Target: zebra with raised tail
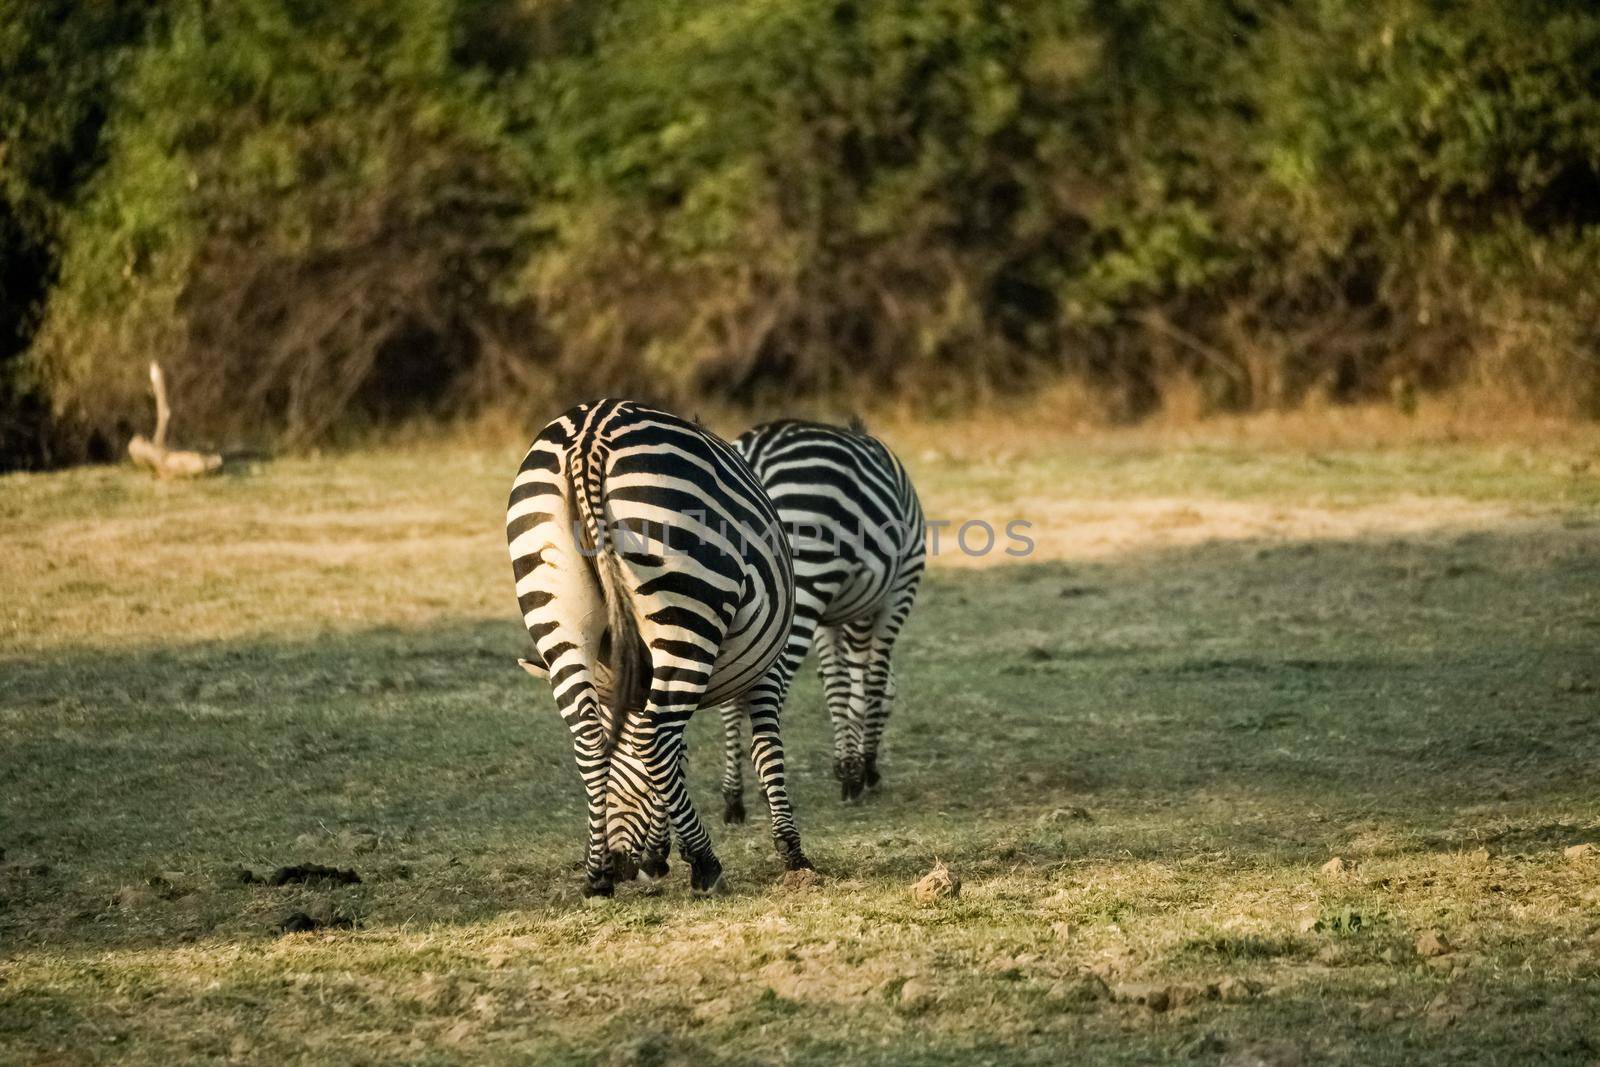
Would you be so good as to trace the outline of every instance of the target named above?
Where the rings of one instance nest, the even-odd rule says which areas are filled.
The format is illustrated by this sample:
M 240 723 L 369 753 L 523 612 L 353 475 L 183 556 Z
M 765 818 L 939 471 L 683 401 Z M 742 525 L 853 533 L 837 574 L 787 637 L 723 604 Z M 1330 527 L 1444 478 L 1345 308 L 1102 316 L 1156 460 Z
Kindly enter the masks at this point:
M 848 429 L 797 420 L 783 420 L 759 425 L 737 438 L 733 445 L 748 462 L 776 506 L 793 553 L 796 599 L 794 622 L 781 658 L 792 676 L 815 641 L 834 735 L 834 767 L 844 800 L 852 800 L 880 782 L 877 754 L 895 692 L 890 654 L 914 602 L 925 564 L 923 511 L 906 469 L 890 450 L 857 424 Z M 725 739 L 724 818 L 731 823 L 745 818 L 741 770 L 741 714 L 732 706 L 722 708 Z
M 751 718 L 754 755 L 772 817 L 773 840 L 789 869 L 808 868 L 787 793 L 778 716 L 790 680 L 781 656 L 793 619 L 793 571 L 775 510 L 747 465 L 727 443 L 684 419 L 628 401 L 604 400 L 571 408 L 540 431 L 518 469 L 507 507 L 507 534 L 519 606 L 535 652 L 520 663 L 533 675 L 548 677 L 558 710 L 569 728 L 587 799 L 586 895 L 611 895 L 617 878 L 666 875 L 669 833 L 676 834 L 696 891 L 712 891 L 721 882 L 721 867 L 684 783 L 683 729 L 696 707 L 727 702 Z

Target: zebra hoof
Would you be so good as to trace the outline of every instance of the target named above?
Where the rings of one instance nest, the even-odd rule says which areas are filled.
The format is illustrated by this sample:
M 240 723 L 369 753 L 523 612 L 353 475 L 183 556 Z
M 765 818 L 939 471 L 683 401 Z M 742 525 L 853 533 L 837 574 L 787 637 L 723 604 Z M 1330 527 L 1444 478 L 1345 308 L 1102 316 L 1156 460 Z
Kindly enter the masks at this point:
M 670 870 L 670 865 L 666 857 L 658 854 L 645 854 L 639 866 L 639 879 L 646 881 L 655 881 L 665 878 Z
M 720 894 L 725 890 L 721 863 L 714 856 L 702 860 L 693 861 L 691 865 L 691 887 L 694 892 L 704 895 Z
M 742 795 L 724 794 L 725 805 L 723 815 L 724 824 L 744 824 L 747 817 Z
M 611 898 L 614 894 L 614 884 L 610 879 L 587 880 L 582 891 L 584 898 Z
M 788 852 L 784 857 L 785 871 L 815 870 L 814 865 L 798 848 Z
M 866 761 L 864 772 L 864 781 L 867 788 L 874 790 L 879 788 L 881 781 L 881 777 L 877 769 L 875 758 Z

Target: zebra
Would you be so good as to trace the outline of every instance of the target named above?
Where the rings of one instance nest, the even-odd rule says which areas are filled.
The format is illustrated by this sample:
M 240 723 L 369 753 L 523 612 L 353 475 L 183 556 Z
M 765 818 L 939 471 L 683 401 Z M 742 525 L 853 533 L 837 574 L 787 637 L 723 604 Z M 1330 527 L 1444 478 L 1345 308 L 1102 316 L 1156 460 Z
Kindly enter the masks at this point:
M 749 467 L 725 441 L 689 422 L 631 401 L 604 400 L 575 406 L 543 427 L 520 464 L 507 504 L 507 534 L 518 604 L 535 651 L 519 663 L 533 676 L 548 677 L 558 710 L 569 728 L 588 803 L 584 895 L 610 896 L 616 880 L 665 876 L 671 834 L 676 834 L 696 892 L 720 888 L 722 869 L 684 783 L 684 727 L 697 706 L 729 703 L 751 718 L 753 754 L 771 815 L 773 840 L 788 869 L 809 869 L 788 797 L 778 719 L 790 675 L 780 654 L 792 625 L 794 598 L 792 561 L 775 511 Z
M 859 800 L 864 788 L 879 787 L 878 755 L 883 730 L 896 692 L 890 654 L 914 601 L 925 566 L 924 515 L 907 471 L 891 451 L 856 422 L 848 429 L 797 420 L 779 420 L 754 427 L 735 440 L 734 447 L 747 460 L 776 505 L 794 556 L 796 603 L 794 624 L 783 652 L 784 673 L 793 676 L 815 640 L 834 737 L 834 770 L 844 800 Z M 744 822 L 739 708 L 725 705 L 721 712 L 725 738 L 724 821 Z

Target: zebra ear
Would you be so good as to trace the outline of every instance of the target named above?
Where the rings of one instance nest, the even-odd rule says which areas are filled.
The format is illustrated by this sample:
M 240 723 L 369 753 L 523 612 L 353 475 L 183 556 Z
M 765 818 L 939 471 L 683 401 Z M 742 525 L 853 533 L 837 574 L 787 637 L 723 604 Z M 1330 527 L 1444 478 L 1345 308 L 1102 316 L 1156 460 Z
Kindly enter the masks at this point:
M 527 673 L 534 677 L 543 678 L 548 676 L 548 668 L 542 664 L 525 658 L 519 658 L 517 662 Z

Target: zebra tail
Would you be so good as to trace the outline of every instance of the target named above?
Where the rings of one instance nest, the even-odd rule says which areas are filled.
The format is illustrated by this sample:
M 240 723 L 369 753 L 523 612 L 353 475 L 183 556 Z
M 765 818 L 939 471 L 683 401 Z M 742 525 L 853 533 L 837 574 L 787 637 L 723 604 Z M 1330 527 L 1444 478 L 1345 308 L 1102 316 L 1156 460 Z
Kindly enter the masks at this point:
M 572 497 L 582 517 L 581 535 L 584 553 L 599 581 L 606 606 L 610 633 L 610 656 L 608 666 L 612 676 L 612 702 L 605 708 L 603 753 L 608 756 L 616 749 L 624 725 L 630 716 L 641 713 L 647 698 L 649 671 L 648 652 L 641 636 L 613 537 L 603 523 L 603 488 L 604 450 L 596 443 L 591 452 L 591 468 L 580 477 L 575 474 L 570 458 L 567 471 Z
M 641 636 L 617 556 L 610 546 L 601 551 L 599 572 L 606 601 L 612 638 L 610 667 L 613 679 L 613 697 L 610 720 L 606 725 L 605 753 L 609 755 L 615 749 L 627 718 L 642 713 L 647 697 L 647 684 L 650 673 L 647 650 Z

